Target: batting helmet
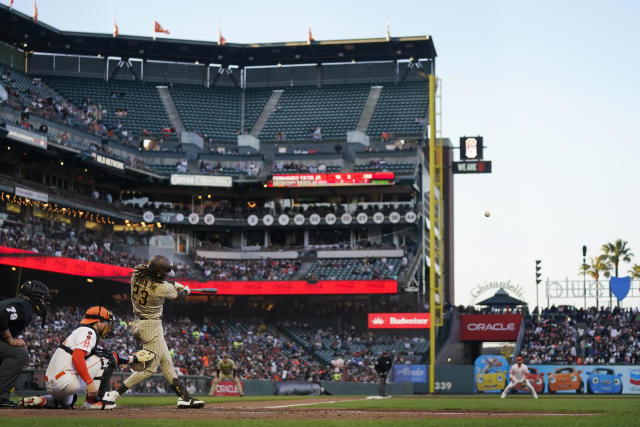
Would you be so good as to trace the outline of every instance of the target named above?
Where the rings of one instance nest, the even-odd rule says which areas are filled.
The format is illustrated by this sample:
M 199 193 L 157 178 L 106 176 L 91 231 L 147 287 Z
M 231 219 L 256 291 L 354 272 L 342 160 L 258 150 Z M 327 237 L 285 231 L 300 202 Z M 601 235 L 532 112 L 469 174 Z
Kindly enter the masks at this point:
M 154 255 L 149 261 L 147 265 L 150 271 L 154 273 L 155 278 L 159 280 L 163 280 L 174 268 L 173 264 L 167 257 L 160 255 Z
M 39 315 L 42 319 L 42 324 L 44 327 L 48 307 L 51 303 L 51 298 L 48 287 L 42 282 L 35 280 L 30 280 L 21 284 L 18 291 L 18 296 L 29 301 L 35 313 Z

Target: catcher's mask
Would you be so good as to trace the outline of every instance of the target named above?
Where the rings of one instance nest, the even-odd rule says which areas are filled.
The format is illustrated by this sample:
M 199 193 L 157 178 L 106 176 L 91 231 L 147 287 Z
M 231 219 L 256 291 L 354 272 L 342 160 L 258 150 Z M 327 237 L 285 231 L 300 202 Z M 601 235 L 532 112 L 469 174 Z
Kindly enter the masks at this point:
M 80 323 L 83 325 L 92 325 L 96 323 L 101 321 L 107 324 L 101 332 L 101 338 L 107 338 L 111 334 L 112 330 L 112 323 L 114 319 L 113 313 L 104 307 L 100 306 L 94 306 L 87 309 L 84 318 Z
M 149 261 L 147 265 L 150 271 L 152 271 L 155 279 L 160 281 L 164 280 L 167 275 L 174 270 L 173 264 L 167 257 L 160 255 L 154 255 Z
M 48 307 L 51 303 L 51 298 L 48 287 L 42 282 L 35 280 L 30 280 L 21 284 L 18 292 L 18 296 L 30 302 L 34 312 L 42 318 L 42 328 L 45 324 Z

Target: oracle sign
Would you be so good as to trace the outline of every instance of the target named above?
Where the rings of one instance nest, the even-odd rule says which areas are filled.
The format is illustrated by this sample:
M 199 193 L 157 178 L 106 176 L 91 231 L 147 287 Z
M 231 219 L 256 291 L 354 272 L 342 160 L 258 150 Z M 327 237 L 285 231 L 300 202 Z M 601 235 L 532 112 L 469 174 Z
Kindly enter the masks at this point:
M 234 382 L 230 380 L 221 380 L 215 388 L 214 393 L 213 391 L 213 396 L 239 396 L 240 394 Z M 242 385 L 242 382 L 239 383 Z
M 430 313 L 368 313 L 368 328 L 386 328 L 403 329 L 407 328 L 416 329 L 426 329 L 430 328 Z
M 466 341 L 516 341 L 523 317 L 519 314 L 489 314 L 487 315 L 461 315 L 461 340 Z

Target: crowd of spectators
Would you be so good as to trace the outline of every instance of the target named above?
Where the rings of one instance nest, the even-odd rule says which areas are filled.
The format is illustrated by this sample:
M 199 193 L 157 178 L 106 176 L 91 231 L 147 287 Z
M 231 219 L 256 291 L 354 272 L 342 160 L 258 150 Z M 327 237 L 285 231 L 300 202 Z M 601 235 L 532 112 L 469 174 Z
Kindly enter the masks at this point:
M 245 319 L 230 321 L 205 318 L 201 321 L 193 321 L 186 317 L 179 317 L 163 323 L 167 345 L 178 375 L 214 376 L 216 363 L 223 354 L 228 354 L 236 363 L 240 377 L 245 380 L 299 381 L 315 381 L 374 382 L 378 380 L 373 366 L 382 348 L 400 347 L 408 349 L 394 352 L 395 364 L 414 363 L 423 361 L 425 355 L 415 353 L 411 350 L 424 345 L 424 337 L 378 336 L 353 330 L 337 334 L 331 329 L 319 329 L 308 334 L 302 342 L 294 340 L 274 324 L 266 324 L 262 321 Z M 38 322 L 34 322 L 26 328 L 23 334 L 30 356 L 26 369 L 45 370 L 52 355 L 62 339 L 78 327 L 86 307 L 59 306 L 50 311 L 44 331 Z M 109 350 L 130 354 L 136 351 L 139 345 L 132 336 L 128 322 L 132 320 L 129 307 L 122 305 L 115 308 L 116 317 L 111 338 L 103 341 L 101 345 Z M 164 382 L 151 380 L 140 385 L 135 391 L 144 392 L 166 392 Z M 317 357 L 314 352 L 329 348 L 333 354 L 330 361 Z M 123 365 L 120 370 L 129 373 L 129 368 Z M 307 332 L 313 330 L 305 325 Z
M 274 171 L 284 173 L 323 173 L 327 172 L 327 165 L 323 163 L 314 164 L 316 163 L 308 164 L 300 162 L 290 162 L 276 161 L 274 165 Z
M 568 364 L 582 364 L 586 365 L 603 364 L 640 364 L 640 313 L 639 309 L 601 308 L 577 309 L 573 307 L 563 306 L 543 310 L 539 316 L 535 311 L 532 317 L 526 319 L 526 327 L 522 355 L 528 359 L 529 363 Z
M 293 260 L 285 259 L 279 260 L 271 259 L 249 260 L 245 259 L 239 260 L 207 259 L 200 257 L 196 257 L 195 264 L 205 278 L 209 280 L 256 280 L 257 277 L 261 280 L 293 280 L 301 265 L 300 260 Z
M 201 160 L 199 168 L 201 173 L 215 175 L 227 175 L 231 173 L 233 174 L 240 175 L 257 176 L 260 172 L 260 167 L 254 162 L 239 162 L 232 166 L 222 165 L 220 161 L 214 164 L 204 160 Z
M 126 251 L 116 249 L 123 245 L 138 245 L 147 244 L 149 236 L 135 233 L 113 233 L 107 236 L 100 236 L 96 233 L 84 228 L 75 227 L 71 223 L 59 222 L 48 219 L 38 219 L 34 217 L 28 224 L 14 224 L 5 222 L 0 231 L 0 246 L 4 246 L 31 251 L 39 254 L 76 259 L 133 268 L 136 264 L 147 263 L 146 259 L 139 258 Z M 176 269 L 180 276 L 188 276 L 192 273 L 189 265 L 182 263 L 176 263 Z

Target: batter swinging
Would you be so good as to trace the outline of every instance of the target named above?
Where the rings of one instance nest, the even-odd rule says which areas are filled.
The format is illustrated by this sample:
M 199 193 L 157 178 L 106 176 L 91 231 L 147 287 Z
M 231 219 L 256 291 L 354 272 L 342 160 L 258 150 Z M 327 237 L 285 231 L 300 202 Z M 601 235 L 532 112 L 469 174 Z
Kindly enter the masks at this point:
M 115 402 L 126 391 L 154 374 L 160 365 L 163 374 L 172 389 L 179 398 L 177 404 L 178 409 L 189 408 L 203 408 L 206 402 L 192 398 L 183 383 L 178 379 L 164 336 L 162 321 L 163 306 L 165 299 L 172 299 L 181 298 L 190 293 L 190 289 L 178 283 L 173 284 L 164 280 L 173 269 L 173 265 L 169 259 L 163 256 L 157 255 L 152 257 L 147 265 L 139 265 L 134 268 L 131 281 L 131 300 L 135 317 L 132 328 L 132 335 L 143 342 L 143 349 L 154 352 L 156 357 L 147 369 L 141 372 L 135 372 L 125 380 L 118 390 L 106 393 L 103 400 Z

